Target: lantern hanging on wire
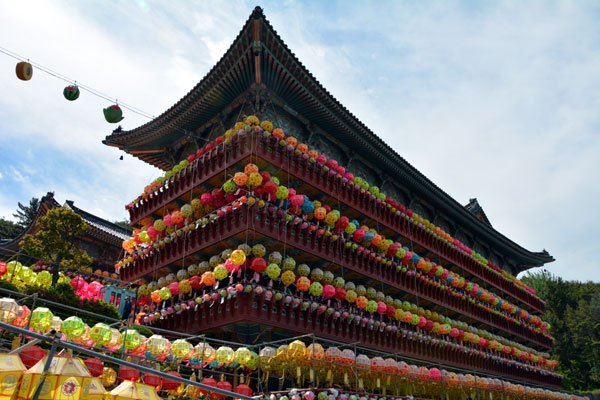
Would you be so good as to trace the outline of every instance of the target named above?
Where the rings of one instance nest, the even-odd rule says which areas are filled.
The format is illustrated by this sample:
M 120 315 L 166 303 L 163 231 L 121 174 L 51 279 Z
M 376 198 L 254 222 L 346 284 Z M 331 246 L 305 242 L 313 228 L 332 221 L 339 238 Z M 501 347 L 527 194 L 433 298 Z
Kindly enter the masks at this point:
M 16 64 L 16 74 L 19 79 L 25 81 L 27 81 L 31 79 L 33 74 L 33 68 L 31 64 L 28 62 L 22 61 Z

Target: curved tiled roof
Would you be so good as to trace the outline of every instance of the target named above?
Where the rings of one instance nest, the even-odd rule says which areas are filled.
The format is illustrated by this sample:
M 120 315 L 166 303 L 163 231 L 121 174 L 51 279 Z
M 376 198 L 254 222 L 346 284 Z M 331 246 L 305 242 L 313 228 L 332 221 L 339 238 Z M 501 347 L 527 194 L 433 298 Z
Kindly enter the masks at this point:
M 263 83 L 285 101 L 293 110 L 338 138 L 382 169 L 390 171 L 406 187 L 475 235 L 494 244 L 498 251 L 504 252 L 525 268 L 555 261 L 547 251 L 532 252 L 520 246 L 478 218 L 416 169 L 340 103 L 307 69 L 287 46 L 266 19 L 261 8 L 257 6 L 232 44 L 220 60 L 192 90 L 171 108 L 153 120 L 133 130 L 116 132 L 106 137 L 104 144 L 118 147 L 159 168 L 168 169 L 177 161 L 169 158 L 166 144 L 186 141 L 186 132 L 207 122 L 241 96 L 255 84 L 256 65 L 253 58 L 259 53 Z M 260 26 L 260 43 L 254 41 L 256 21 Z

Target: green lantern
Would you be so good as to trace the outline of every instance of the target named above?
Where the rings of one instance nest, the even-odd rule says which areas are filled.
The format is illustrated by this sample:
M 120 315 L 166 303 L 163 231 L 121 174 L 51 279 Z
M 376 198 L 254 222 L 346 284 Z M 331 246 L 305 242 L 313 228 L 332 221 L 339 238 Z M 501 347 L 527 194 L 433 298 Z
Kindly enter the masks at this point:
M 172 295 L 168 287 L 165 286 L 159 290 L 159 295 L 161 300 L 165 301 L 171 298 L 172 296 Z
M 90 330 L 90 337 L 95 344 L 101 346 L 106 344 L 110 341 L 112 337 L 112 333 L 111 328 L 106 324 L 102 323 L 98 323 Z
M 42 307 L 38 307 L 32 312 L 30 320 L 30 327 L 39 332 L 45 333 L 49 330 L 52 324 L 54 315 L 48 308 Z
M 111 123 L 115 123 L 119 122 L 124 119 L 121 108 L 117 105 L 111 105 L 103 110 L 104 116 L 107 122 Z
M 72 101 L 78 99 L 80 92 L 80 91 L 77 85 L 72 85 L 65 87 L 63 91 L 63 95 L 67 100 Z
M 124 339 L 124 345 L 126 349 L 132 351 L 138 348 L 141 344 L 141 336 L 137 330 L 133 329 L 127 329 L 123 335 L 122 336 Z
M 68 339 L 72 340 L 77 337 L 79 337 L 85 333 L 85 324 L 82 319 L 76 316 L 71 316 L 66 319 L 62 322 L 61 331 L 65 334 Z

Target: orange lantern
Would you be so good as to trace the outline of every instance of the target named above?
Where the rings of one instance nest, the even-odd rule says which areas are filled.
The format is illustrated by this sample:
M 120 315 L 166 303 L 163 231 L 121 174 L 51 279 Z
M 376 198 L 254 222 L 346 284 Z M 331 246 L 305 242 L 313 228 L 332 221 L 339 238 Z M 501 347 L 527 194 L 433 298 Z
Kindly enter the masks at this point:
M 296 285 L 297 289 L 303 292 L 309 291 L 308 290 L 311 284 L 310 279 L 306 278 L 308 277 L 300 276 L 296 282 Z

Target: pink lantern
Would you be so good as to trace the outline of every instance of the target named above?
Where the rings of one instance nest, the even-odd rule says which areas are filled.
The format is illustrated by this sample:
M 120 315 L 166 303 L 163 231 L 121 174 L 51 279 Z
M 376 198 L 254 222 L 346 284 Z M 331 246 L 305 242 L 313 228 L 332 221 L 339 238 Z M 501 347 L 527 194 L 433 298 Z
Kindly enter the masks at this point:
M 179 284 L 178 282 L 174 282 L 170 284 L 169 283 L 168 288 L 171 293 L 171 294 L 175 296 L 179 294 Z
M 326 284 L 328 285 L 324 285 L 322 294 L 324 298 L 330 298 L 334 296 L 335 294 L 335 289 L 332 285 Z
M 100 293 L 103 287 L 104 287 L 100 282 L 94 281 L 89 284 L 88 287 L 87 293 L 89 298 L 96 300 L 97 300 Z
M 71 280 L 71 287 L 77 291 L 84 283 L 86 284 L 85 280 L 82 277 L 78 276 Z

